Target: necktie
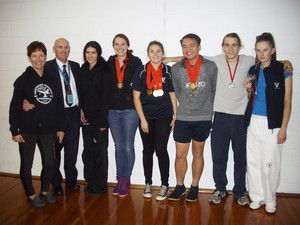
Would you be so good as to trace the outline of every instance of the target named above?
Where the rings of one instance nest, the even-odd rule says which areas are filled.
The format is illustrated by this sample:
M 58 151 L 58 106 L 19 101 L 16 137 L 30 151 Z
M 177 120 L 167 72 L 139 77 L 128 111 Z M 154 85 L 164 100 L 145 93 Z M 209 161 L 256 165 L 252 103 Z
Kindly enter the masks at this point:
M 67 105 L 71 106 L 73 103 L 73 99 L 72 92 L 70 84 L 70 80 L 66 69 L 66 65 L 61 66 L 63 67 L 64 82 L 65 86 L 66 97 L 66 101 Z

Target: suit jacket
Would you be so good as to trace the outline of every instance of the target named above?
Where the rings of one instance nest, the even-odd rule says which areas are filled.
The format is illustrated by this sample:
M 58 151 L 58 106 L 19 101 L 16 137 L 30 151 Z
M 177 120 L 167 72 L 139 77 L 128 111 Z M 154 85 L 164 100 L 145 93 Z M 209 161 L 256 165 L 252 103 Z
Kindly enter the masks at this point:
M 80 75 L 80 65 L 76 62 L 69 60 L 68 61 L 68 62 L 71 68 L 73 76 L 74 76 L 77 92 L 79 103 L 79 108 L 80 106 L 80 101 L 81 103 L 80 94 L 80 87 L 79 83 Z M 52 59 L 54 60 L 50 60 L 45 63 L 45 69 L 50 75 L 54 75 L 56 78 L 60 85 L 62 85 L 61 78 L 60 80 L 60 75 L 56 61 L 56 59 Z M 63 101 L 64 101 L 63 96 L 63 91 L 61 87 L 59 90 L 60 91 L 60 95 Z

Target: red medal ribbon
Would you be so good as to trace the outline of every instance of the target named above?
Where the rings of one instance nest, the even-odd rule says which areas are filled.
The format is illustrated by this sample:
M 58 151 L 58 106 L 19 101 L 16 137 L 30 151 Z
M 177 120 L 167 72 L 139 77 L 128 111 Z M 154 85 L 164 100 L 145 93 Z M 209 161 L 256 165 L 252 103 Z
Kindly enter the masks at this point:
M 192 69 L 192 67 L 189 61 L 187 59 L 186 62 L 186 71 L 187 71 L 190 82 L 191 83 L 192 83 L 196 84 L 198 77 L 198 76 L 200 73 L 202 62 L 202 58 L 199 54 L 199 56 L 196 62 L 196 63 Z
M 231 83 L 233 83 L 234 77 L 235 79 L 236 72 L 239 62 L 239 56 L 237 59 L 237 62 L 235 66 L 234 73 L 232 74 L 231 68 L 227 59 L 226 60 L 230 74 Z
M 120 68 L 120 64 L 118 59 L 116 57 L 115 65 L 116 63 L 116 67 L 117 77 L 118 83 L 123 83 L 124 73 L 126 66 L 125 62 L 123 66 L 121 67 L 123 68 Z M 124 61 L 128 60 L 127 59 L 127 56 L 126 59 Z
M 147 66 L 147 74 L 146 81 L 148 90 L 153 90 L 151 89 L 157 90 L 161 90 L 162 88 L 162 65 L 161 63 L 157 70 L 155 70 L 155 69 L 150 62 L 149 62 Z

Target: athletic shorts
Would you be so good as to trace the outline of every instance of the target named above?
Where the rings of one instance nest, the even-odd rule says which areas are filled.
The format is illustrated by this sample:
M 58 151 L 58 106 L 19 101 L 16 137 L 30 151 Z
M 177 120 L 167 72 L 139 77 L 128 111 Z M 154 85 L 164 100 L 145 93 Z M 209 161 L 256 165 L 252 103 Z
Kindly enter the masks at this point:
M 209 136 L 212 125 L 212 121 L 183 121 L 177 120 L 176 119 L 174 128 L 173 135 L 175 142 L 184 143 L 190 143 L 192 139 L 198 142 L 204 142 Z

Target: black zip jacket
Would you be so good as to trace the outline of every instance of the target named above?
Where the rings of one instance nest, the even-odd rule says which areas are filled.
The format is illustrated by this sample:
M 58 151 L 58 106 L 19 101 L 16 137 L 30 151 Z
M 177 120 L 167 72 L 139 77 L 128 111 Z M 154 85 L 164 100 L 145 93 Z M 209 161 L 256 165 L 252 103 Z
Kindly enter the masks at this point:
M 264 74 L 266 82 L 266 102 L 268 125 L 268 129 L 280 128 L 282 123 L 284 106 L 285 86 L 285 82 L 284 67 L 282 63 L 276 61 L 271 63 L 269 67 L 263 69 Z M 256 82 L 252 82 L 252 87 L 251 96 L 249 100 L 245 115 L 245 125 L 248 126 L 250 122 L 250 117 L 251 117 L 253 105 L 255 100 Z M 259 66 L 252 66 L 249 71 L 249 74 L 255 74 L 258 81 L 259 73 Z
M 118 84 L 115 62 L 117 56 L 115 55 L 110 57 L 108 61 L 109 71 L 112 80 L 111 85 L 112 85 L 110 103 L 109 109 L 115 110 L 134 109 L 135 109 L 135 107 L 133 101 L 133 93 L 132 95 L 133 90 L 130 88 L 130 84 L 132 80 L 135 71 L 141 64 L 142 66 L 142 61 L 137 57 L 132 55 L 128 58 L 128 62 L 124 72 L 124 77 L 123 81 L 124 87 L 121 89 L 117 88 L 117 82 Z
M 98 128 L 108 128 L 108 123 L 107 119 L 108 115 L 108 110 L 109 98 L 111 90 L 111 84 L 110 77 L 108 73 L 107 63 L 101 58 L 90 71 L 88 63 L 84 63 L 81 68 L 80 80 L 81 94 L 81 107 L 89 124 Z
M 39 76 L 34 69 L 30 65 L 20 77 L 18 77 L 14 84 L 14 90 L 12 99 L 10 105 L 9 118 L 10 126 L 10 130 L 13 136 L 20 134 L 45 134 L 51 132 L 64 131 L 64 106 L 59 93 L 59 84 L 54 77 L 49 74 L 44 70 L 43 76 Z M 23 110 L 23 101 L 25 98 L 30 103 L 35 105 L 35 108 L 27 112 Z

